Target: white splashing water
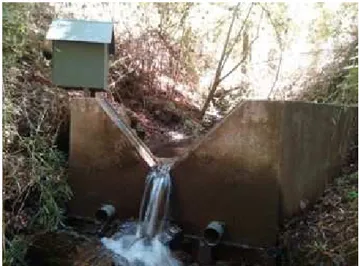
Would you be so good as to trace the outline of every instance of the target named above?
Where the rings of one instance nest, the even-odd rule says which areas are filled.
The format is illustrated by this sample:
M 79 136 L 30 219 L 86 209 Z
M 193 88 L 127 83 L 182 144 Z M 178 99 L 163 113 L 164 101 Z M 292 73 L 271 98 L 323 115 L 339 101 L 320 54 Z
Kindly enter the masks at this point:
M 105 247 L 113 252 L 117 265 L 138 266 L 155 266 L 159 265 L 178 266 L 182 265 L 179 261 L 172 257 L 171 253 L 168 247 L 163 244 L 160 240 L 161 235 L 168 226 L 169 203 L 171 188 L 170 165 L 161 165 L 152 170 L 146 177 L 146 182 L 139 215 L 139 221 L 136 225 L 136 229 L 131 231 L 124 232 L 116 234 L 111 238 L 103 238 L 102 241 Z

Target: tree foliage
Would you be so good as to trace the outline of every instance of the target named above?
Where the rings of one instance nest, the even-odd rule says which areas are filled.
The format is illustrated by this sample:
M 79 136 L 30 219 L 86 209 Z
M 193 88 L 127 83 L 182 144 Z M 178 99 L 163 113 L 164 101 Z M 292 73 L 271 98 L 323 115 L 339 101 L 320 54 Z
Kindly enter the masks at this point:
M 25 4 L 19 3 L 3 3 L 3 47 L 4 63 L 9 64 L 13 64 L 16 59 L 22 56 L 26 52 L 25 47 L 27 43 L 27 34 L 28 28 L 26 22 L 29 18 L 29 14 L 30 12 L 29 7 L 31 6 Z

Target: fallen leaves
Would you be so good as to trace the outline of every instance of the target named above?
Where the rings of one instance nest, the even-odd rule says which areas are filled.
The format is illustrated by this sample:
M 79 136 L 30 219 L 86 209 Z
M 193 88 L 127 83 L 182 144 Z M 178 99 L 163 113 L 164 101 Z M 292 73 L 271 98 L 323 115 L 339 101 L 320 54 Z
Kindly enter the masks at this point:
M 354 173 L 337 178 L 334 182 L 325 192 L 321 199 L 306 213 L 299 217 L 295 217 L 285 223 L 280 239 L 283 247 L 286 247 L 287 255 L 292 265 L 357 265 L 358 219 L 357 183 L 358 179 L 357 171 Z

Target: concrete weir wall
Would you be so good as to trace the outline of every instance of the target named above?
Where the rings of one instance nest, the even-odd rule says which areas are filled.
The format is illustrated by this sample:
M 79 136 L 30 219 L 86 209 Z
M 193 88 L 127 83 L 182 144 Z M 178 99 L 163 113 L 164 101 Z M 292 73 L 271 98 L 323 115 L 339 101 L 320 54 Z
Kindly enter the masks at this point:
M 69 210 L 72 215 L 93 218 L 96 211 L 103 204 L 113 204 L 118 211 L 118 217 L 125 219 L 138 216 L 140 201 L 143 193 L 145 177 L 152 166 L 156 165 L 156 159 L 137 137 L 117 115 L 110 105 L 105 100 L 92 98 L 76 98 L 71 100 L 70 150 L 69 167 L 69 182 L 75 197 L 69 202 Z
M 173 193 L 172 202 L 173 218 L 181 225 L 187 234 L 201 235 L 206 225 L 213 220 L 223 221 L 226 225 L 225 241 L 256 246 L 275 246 L 279 222 L 285 216 L 291 216 L 300 210 L 300 206 L 304 203 L 312 202 L 320 196 L 327 185 L 337 173 L 347 148 L 353 125 L 357 125 L 357 108 L 299 102 L 263 101 L 247 101 L 240 105 L 204 137 L 189 149 L 186 155 L 177 160 L 171 172 L 173 183 Z M 71 104 L 70 183 L 74 192 L 74 197 L 70 204 L 70 213 L 80 216 L 93 217 L 96 210 L 102 203 L 113 203 L 118 210 L 118 218 L 137 217 L 144 186 L 145 177 L 151 166 L 159 162 L 138 138 L 129 129 L 106 101 L 99 99 L 73 99 Z
M 278 137 L 280 133 L 280 109 L 278 105 L 269 104 L 265 105 L 249 102 L 234 111 L 193 148 L 186 156 L 177 162 L 173 169 L 172 174 L 174 185 L 175 208 L 178 212 L 177 220 L 182 224 L 188 233 L 198 235 L 212 219 L 226 222 L 226 234 L 224 238 L 229 241 L 244 243 L 256 246 L 271 245 L 276 238 L 278 221 L 279 195 L 280 188 L 276 176 L 278 172 L 280 152 L 278 148 Z
M 281 193 L 283 208 L 283 212 L 285 216 L 290 216 L 296 213 L 300 210 L 300 203 L 311 202 L 316 199 L 322 194 L 325 188 L 339 172 L 341 164 L 347 152 L 350 139 L 357 130 L 358 116 L 358 111 L 357 107 L 344 107 L 322 104 L 315 104 L 295 102 L 282 103 L 281 129 L 281 133 L 278 139 L 278 143 L 280 151 L 280 163 L 277 175 L 281 188 Z
M 224 220 L 227 225 L 227 240 L 257 246 L 269 246 L 275 244 L 278 225 L 283 217 L 293 215 L 299 211 L 301 204 L 312 202 L 322 194 L 326 186 L 338 172 L 353 130 L 353 125 L 357 125 L 357 108 L 300 102 L 248 101 L 239 106 L 233 111 L 203 139 L 189 151 L 188 155 L 178 161 L 172 171 L 178 211 L 178 219 L 190 233 L 197 234 L 212 220 Z

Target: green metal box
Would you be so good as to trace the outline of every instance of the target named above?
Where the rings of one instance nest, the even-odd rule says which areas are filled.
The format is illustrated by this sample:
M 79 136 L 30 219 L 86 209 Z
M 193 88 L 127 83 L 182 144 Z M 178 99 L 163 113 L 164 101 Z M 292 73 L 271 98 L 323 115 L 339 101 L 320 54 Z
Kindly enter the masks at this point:
M 50 26 L 46 38 L 52 41 L 53 52 L 52 71 L 52 80 L 55 85 L 67 88 L 84 88 L 104 90 L 107 86 L 107 82 L 109 65 L 109 54 L 114 54 L 114 33 L 113 24 L 108 22 L 104 22 L 77 20 L 54 20 Z

